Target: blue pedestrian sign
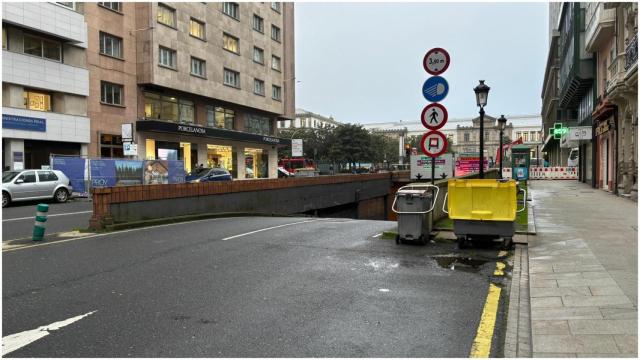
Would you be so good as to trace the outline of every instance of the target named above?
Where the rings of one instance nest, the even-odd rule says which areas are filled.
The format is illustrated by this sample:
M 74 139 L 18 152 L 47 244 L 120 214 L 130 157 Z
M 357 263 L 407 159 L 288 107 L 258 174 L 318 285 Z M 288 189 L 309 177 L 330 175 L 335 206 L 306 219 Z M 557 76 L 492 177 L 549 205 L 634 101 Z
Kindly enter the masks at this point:
M 439 76 L 432 76 L 426 80 L 424 84 L 422 89 L 423 95 L 427 101 L 432 102 L 441 102 L 447 95 L 449 90 L 449 86 L 446 80 Z

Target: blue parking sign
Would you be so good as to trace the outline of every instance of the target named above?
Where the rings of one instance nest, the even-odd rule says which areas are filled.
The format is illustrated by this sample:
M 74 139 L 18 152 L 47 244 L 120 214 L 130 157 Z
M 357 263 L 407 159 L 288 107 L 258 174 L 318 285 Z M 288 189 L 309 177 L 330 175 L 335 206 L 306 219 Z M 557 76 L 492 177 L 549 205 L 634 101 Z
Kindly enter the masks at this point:
M 424 84 L 422 89 L 423 95 L 427 101 L 432 102 L 441 102 L 447 95 L 449 90 L 449 86 L 447 82 L 443 77 L 437 76 L 432 76 L 426 80 Z

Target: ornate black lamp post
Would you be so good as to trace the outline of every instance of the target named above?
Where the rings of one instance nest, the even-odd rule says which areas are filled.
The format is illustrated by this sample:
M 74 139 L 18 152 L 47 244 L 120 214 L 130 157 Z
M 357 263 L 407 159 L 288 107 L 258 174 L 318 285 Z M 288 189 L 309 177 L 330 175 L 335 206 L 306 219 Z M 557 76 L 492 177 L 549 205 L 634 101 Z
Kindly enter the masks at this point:
M 507 119 L 502 114 L 501 116 L 498 120 L 498 127 L 500 132 L 499 135 L 499 145 L 500 157 L 499 174 L 499 178 L 502 179 L 503 159 L 503 132 L 506 126 Z
M 480 153 L 479 174 L 479 178 L 482 179 L 484 178 L 484 113 L 484 107 L 487 103 L 488 94 L 490 89 L 490 87 L 484 84 L 484 80 L 479 80 L 479 84 L 474 89 L 475 95 L 476 93 L 477 106 L 480 107 L 480 138 L 479 136 L 480 144 Z

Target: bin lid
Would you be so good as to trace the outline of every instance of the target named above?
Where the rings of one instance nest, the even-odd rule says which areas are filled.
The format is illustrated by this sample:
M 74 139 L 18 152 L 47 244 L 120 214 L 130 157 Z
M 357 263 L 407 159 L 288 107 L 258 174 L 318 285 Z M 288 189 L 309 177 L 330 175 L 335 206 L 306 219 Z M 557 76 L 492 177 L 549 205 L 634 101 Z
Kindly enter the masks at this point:
M 405 189 L 397 192 L 397 196 L 414 197 L 426 197 L 431 196 L 432 191 L 425 189 Z

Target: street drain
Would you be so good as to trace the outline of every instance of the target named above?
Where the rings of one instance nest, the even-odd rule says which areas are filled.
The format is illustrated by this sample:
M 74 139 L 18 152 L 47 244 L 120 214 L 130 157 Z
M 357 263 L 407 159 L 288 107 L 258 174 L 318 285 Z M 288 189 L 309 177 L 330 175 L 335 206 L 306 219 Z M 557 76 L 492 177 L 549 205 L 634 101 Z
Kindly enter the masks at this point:
M 436 261 L 440 267 L 445 268 L 452 270 L 457 270 L 465 272 L 478 272 L 481 266 L 489 260 L 483 260 L 475 259 L 468 257 L 446 256 L 435 256 L 431 258 L 436 259 Z

